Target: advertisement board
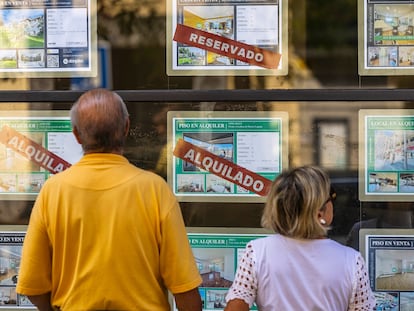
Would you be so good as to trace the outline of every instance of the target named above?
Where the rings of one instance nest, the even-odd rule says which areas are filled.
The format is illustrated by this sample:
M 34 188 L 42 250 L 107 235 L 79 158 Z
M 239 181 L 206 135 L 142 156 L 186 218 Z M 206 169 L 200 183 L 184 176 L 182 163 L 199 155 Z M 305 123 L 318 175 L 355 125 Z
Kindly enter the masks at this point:
M 385 110 L 360 110 L 359 115 L 360 130 L 359 131 L 360 151 L 359 172 L 360 176 L 359 191 L 359 196 L 361 201 L 414 201 L 414 110 Z
M 96 60 L 96 0 L 80 0 L 68 1 L 64 0 L 50 1 L 43 0 L 39 1 L 3 1 L 0 11 L 1 24 L 0 29 L 1 34 L 0 43 L 0 77 L 91 77 L 97 75 Z
M 396 1 L 390 0 L 386 1 L 380 0 L 364 0 L 358 2 L 358 7 L 359 57 L 358 59 L 360 75 L 414 75 L 414 3 L 409 0 Z
M 377 303 L 376 310 L 414 310 L 414 289 L 412 285 L 414 282 L 414 229 L 361 229 L 360 236 L 361 251 L 365 258 L 369 273 L 370 284 L 376 298 Z
M 170 12 L 167 16 L 167 74 L 172 76 L 177 75 L 207 76 L 214 75 L 288 75 L 288 57 L 287 53 L 288 41 L 287 17 L 288 7 L 286 0 L 239 0 L 229 1 L 219 0 L 215 1 L 203 0 L 173 0 L 168 2 Z
M 247 243 L 255 239 L 268 236 L 270 233 L 262 229 L 257 230 L 242 228 L 234 228 L 232 231 L 227 228 L 202 228 L 198 230 L 194 228 L 187 228 L 189 241 L 202 279 L 202 283 L 199 288 L 199 291 L 202 299 L 203 311 L 215 311 L 222 310 L 226 307 L 225 297 L 234 279 L 239 262 L 244 253 Z M 257 310 L 257 306 L 254 305 L 250 310 Z M 177 310 L 175 303 L 172 310 Z
M 180 201 L 227 201 L 248 202 L 263 201 L 272 182 L 281 171 L 287 167 L 288 147 L 288 118 L 286 112 L 185 112 L 169 111 L 168 116 L 168 137 L 170 144 L 168 154 L 168 181 L 174 193 Z
M 26 226 L 1 226 L 0 237 L 0 310 L 36 310 L 36 309 L 26 296 L 22 295 L 16 293 L 16 287 L 22 252 L 23 243 L 26 232 Z
M 83 153 L 81 147 L 73 134 L 68 111 L 0 111 L 0 200 L 34 200 L 47 178 L 56 173 L 64 170 L 80 159 Z

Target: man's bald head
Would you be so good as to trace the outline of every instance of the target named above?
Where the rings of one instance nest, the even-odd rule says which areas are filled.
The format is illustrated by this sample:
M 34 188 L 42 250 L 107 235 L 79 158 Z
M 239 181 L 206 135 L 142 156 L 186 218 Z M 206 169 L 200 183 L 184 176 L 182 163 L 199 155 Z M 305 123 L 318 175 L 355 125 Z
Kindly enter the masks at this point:
M 122 153 L 126 137 L 129 127 L 129 115 L 125 104 L 120 96 L 114 92 L 104 89 L 94 89 L 84 93 L 73 105 L 70 113 L 73 130 L 76 137 L 81 144 L 85 154 L 97 152 L 112 153 Z

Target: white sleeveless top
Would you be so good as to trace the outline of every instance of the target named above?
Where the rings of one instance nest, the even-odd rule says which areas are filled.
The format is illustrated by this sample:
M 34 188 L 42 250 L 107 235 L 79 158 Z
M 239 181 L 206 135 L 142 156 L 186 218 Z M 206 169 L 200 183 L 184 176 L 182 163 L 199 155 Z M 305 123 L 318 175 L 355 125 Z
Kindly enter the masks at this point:
M 277 234 L 269 237 L 254 240 L 247 244 L 246 250 L 239 264 L 234 281 L 226 297 L 226 301 L 238 298 L 243 300 L 251 307 L 255 302 L 260 311 L 296 311 L 300 310 L 313 311 L 324 311 L 373 310 L 375 303 L 375 299 L 371 290 L 367 271 L 361 254 L 353 249 L 329 239 L 303 240 L 289 238 Z

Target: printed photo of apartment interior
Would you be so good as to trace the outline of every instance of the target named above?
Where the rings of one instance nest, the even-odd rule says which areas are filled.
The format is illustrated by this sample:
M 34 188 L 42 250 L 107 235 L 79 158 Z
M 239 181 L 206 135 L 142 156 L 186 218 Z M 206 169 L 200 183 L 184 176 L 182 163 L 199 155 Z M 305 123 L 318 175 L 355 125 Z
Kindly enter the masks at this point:
M 204 149 L 220 157 L 229 161 L 233 162 L 233 145 L 234 147 L 233 138 L 234 137 L 233 133 L 214 133 L 211 132 L 207 133 L 184 133 L 183 136 L 184 141 L 188 142 L 196 146 Z M 199 169 L 194 165 L 190 163 L 186 162 L 183 165 L 184 171 L 198 171 Z
M 376 301 L 376 306 L 375 310 L 384 310 L 395 311 L 399 311 L 399 297 L 398 293 L 378 292 L 374 292 L 375 297 Z M 409 310 L 411 309 L 406 309 Z
M 183 24 L 190 27 L 201 30 L 234 40 L 234 6 L 185 6 L 183 10 Z M 210 52 L 207 52 L 207 64 L 212 65 L 233 65 L 235 61 L 225 56 Z
M 375 276 L 375 290 L 380 291 L 412 291 L 414 282 L 414 250 L 377 250 L 376 253 Z
M 217 248 L 193 248 L 193 251 L 202 281 L 201 287 L 214 287 L 229 288 L 234 280 L 235 267 L 234 264 L 234 258 L 235 254 L 233 249 Z
M 400 306 L 399 304 L 400 309 L 396 309 L 398 311 L 407 311 L 414 310 L 414 292 L 402 292 L 404 293 L 400 293 Z M 393 310 L 395 310 L 394 309 L 390 309 Z
M 383 36 L 385 37 L 392 36 L 392 38 L 377 41 L 376 44 L 391 45 L 405 45 L 414 44 L 414 38 L 412 38 L 414 31 L 414 5 L 402 5 L 398 4 L 394 5 L 384 4 L 379 4 L 374 6 L 375 15 L 374 18 L 374 28 L 375 36 Z
M 206 309 L 215 309 L 224 310 L 222 309 L 226 307 L 225 295 L 226 297 L 227 291 L 228 290 L 207 290 L 206 295 Z

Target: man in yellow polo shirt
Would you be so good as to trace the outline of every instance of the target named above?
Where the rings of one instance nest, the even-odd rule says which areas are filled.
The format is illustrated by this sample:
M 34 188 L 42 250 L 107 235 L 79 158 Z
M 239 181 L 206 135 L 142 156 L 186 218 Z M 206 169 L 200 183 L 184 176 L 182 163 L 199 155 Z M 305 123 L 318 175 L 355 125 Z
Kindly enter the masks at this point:
M 129 163 L 123 155 L 124 142 L 129 130 L 129 115 L 123 100 L 115 93 L 101 88 L 85 92 L 71 108 L 71 119 L 74 135 L 82 146 L 84 154 L 82 158 L 68 169 L 49 178 L 41 189 L 33 208 L 24 244 L 16 292 L 27 296 L 40 310 L 136 310 L 160 311 L 170 310 L 168 291 L 173 294 L 179 311 L 201 311 L 201 300 L 198 290 L 201 281 L 187 237 L 179 205 L 164 179 L 153 173 L 140 169 Z

